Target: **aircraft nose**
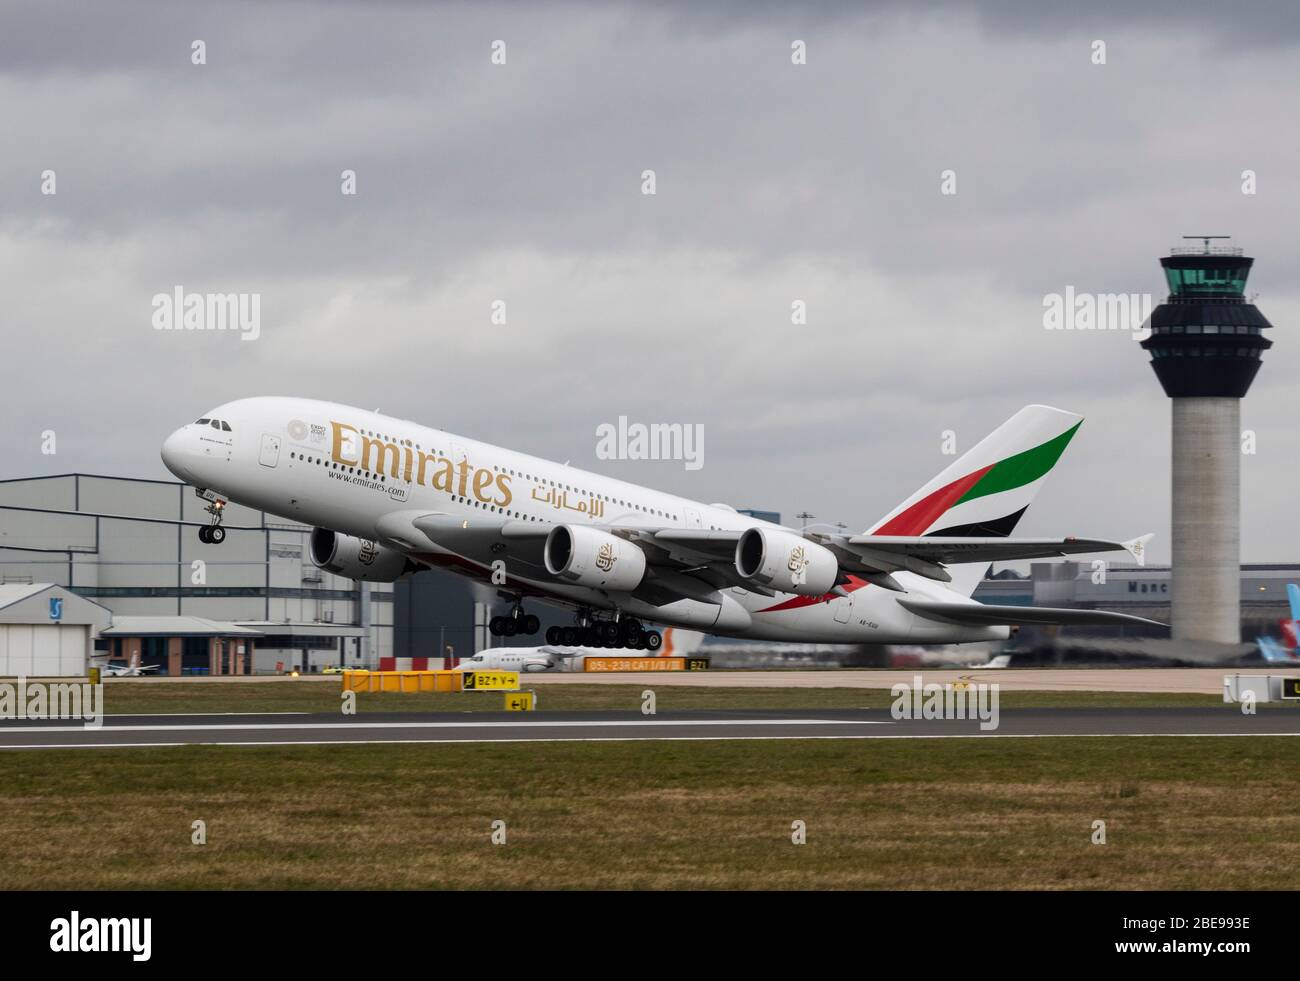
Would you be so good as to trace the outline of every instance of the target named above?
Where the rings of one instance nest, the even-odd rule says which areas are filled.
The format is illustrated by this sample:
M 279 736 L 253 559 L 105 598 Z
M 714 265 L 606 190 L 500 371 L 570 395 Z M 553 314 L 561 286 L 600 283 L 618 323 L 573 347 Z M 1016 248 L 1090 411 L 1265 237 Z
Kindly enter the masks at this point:
M 168 470 L 183 480 L 188 480 L 189 476 L 184 467 L 186 456 L 187 435 L 183 427 L 173 432 L 164 442 L 161 449 L 161 458 Z

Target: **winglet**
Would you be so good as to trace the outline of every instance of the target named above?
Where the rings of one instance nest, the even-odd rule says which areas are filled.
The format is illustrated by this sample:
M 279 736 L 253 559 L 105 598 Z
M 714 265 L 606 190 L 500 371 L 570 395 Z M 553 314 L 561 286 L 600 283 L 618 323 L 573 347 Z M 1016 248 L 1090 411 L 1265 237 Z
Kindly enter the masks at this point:
M 1145 566 L 1147 546 L 1154 537 L 1154 533 L 1149 533 L 1139 537 L 1122 543 L 1124 547 L 1133 557 L 1139 566 Z

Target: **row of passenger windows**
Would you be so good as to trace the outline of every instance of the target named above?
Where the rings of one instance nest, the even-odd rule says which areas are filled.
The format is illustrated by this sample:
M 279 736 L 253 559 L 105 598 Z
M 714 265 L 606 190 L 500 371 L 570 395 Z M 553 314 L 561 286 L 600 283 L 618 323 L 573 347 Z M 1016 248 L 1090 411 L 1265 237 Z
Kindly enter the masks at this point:
M 457 502 L 504 515 L 509 517 L 536 522 L 542 520 L 538 518 L 519 511 L 498 506 L 494 504 L 488 504 L 477 500 L 473 500 L 457 495 L 452 495 L 452 499 Z
M 492 472 L 501 473 L 531 481 L 538 484 L 594 497 L 605 502 L 634 509 L 644 513 L 673 520 L 680 520 L 678 516 L 659 509 L 642 506 L 631 501 L 616 498 L 602 494 L 595 494 L 578 487 L 510 468 L 489 467 Z M 412 448 L 419 452 L 425 452 L 420 444 L 410 439 L 395 437 L 362 428 L 361 435 Z M 365 471 L 344 467 L 350 473 L 363 473 L 368 477 L 373 476 Z M 323 463 L 327 468 L 330 463 L 311 457 L 307 462 Z M 440 451 L 432 448 L 428 452 L 440 455 Z M 515 512 L 515 517 L 528 517 L 521 513 Z M 378 475 L 379 480 L 385 480 L 384 475 Z M 339 464 L 333 464 L 335 469 L 339 469 Z M 455 453 L 446 455 L 454 458 Z
M 679 521 L 678 515 L 658 509 L 643 506 L 627 500 L 619 499 L 603 494 L 595 494 L 582 488 L 506 467 L 493 467 L 488 468 L 495 474 L 504 474 L 530 481 L 541 485 L 594 497 L 605 502 L 634 509 L 648 514 Z M 424 452 L 421 444 L 410 439 L 394 437 L 364 429 L 359 432 L 364 436 L 413 448 L 419 452 Z M 431 448 L 428 452 L 441 456 L 441 451 Z M 456 454 L 450 452 L 447 456 L 454 459 Z
M 204 418 L 197 419 L 195 425 L 210 425 L 212 428 L 227 432 L 233 431 L 227 422 L 214 419 Z
M 359 474 L 369 479 L 376 479 L 382 482 L 386 482 L 386 477 L 381 474 L 376 475 L 356 467 L 340 465 L 336 462 L 330 462 L 318 457 L 310 457 L 291 451 L 290 457 L 310 464 L 321 465 L 328 469 L 340 470 L 352 474 Z

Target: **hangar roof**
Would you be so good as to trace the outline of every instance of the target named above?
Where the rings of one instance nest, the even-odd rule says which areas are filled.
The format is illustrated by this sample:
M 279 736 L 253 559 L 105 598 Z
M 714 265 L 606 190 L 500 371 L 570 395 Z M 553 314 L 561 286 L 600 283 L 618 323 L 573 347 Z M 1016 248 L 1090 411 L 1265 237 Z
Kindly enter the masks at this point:
M 262 636 L 262 632 L 237 625 L 231 622 L 217 621 L 195 616 L 114 616 L 112 626 L 100 632 L 103 637 L 183 636 L 219 637 L 234 636 Z
M 45 624 L 56 623 L 90 625 L 98 629 L 108 624 L 112 613 L 104 606 L 77 594 L 56 583 L 0 583 L 0 623 L 31 624 Z M 50 616 L 54 607 L 46 600 L 55 597 L 61 600 L 57 617 Z

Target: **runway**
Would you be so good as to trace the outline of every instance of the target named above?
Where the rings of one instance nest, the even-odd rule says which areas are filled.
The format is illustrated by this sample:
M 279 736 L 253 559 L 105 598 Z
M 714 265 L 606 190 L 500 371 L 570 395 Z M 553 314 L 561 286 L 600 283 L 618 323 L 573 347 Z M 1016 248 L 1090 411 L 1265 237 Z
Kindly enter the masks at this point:
M 911 684 L 915 675 L 921 675 L 926 683 L 947 684 L 957 680 L 997 682 L 1003 691 L 1070 691 L 1222 694 L 1225 675 L 1298 674 L 1300 670 L 1283 666 L 1260 667 L 1243 671 L 1227 668 L 1017 668 L 983 670 L 968 668 L 928 669 L 728 670 L 595 673 L 591 672 L 527 674 L 528 684 L 570 684 L 637 685 L 737 688 L 845 688 L 888 689 L 897 683 Z M 341 684 L 337 675 L 309 674 L 296 678 L 286 675 L 113 678 L 107 683 L 126 686 L 290 683 L 303 682 Z
M 676 672 L 600 673 L 586 672 L 528 674 L 528 684 L 624 684 L 734 688 L 847 688 L 890 689 L 895 683 L 911 684 L 917 674 L 927 683 L 949 684 L 958 680 L 998 683 L 1002 691 L 1069 691 L 1222 694 L 1225 675 L 1300 674 L 1296 668 L 1272 666 L 1241 671 L 1228 668 L 1014 668 L 981 670 L 969 668 L 937 669 L 924 668 L 908 669 L 763 670 Z
M 1300 713 L 1283 708 L 1264 708 L 1251 717 L 1232 707 L 1145 709 L 1013 709 L 1001 711 L 997 729 L 984 731 L 977 720 L 894 720 L 888 710 L 795 710 L 666 712 L 652 717 L 626 712 L 539 712 L 522 718 L 516 713 L 391 713 L 350 716 L 317 714 L 108 716 L 97 730 L 66 722 L 15 721 L 0 726 L 0 749 L 151 747 L 194 745 L 315 745 L 385 743 L 460 743 L 659 740 L 955 738 L 1042 737 L 1300 735 Z

